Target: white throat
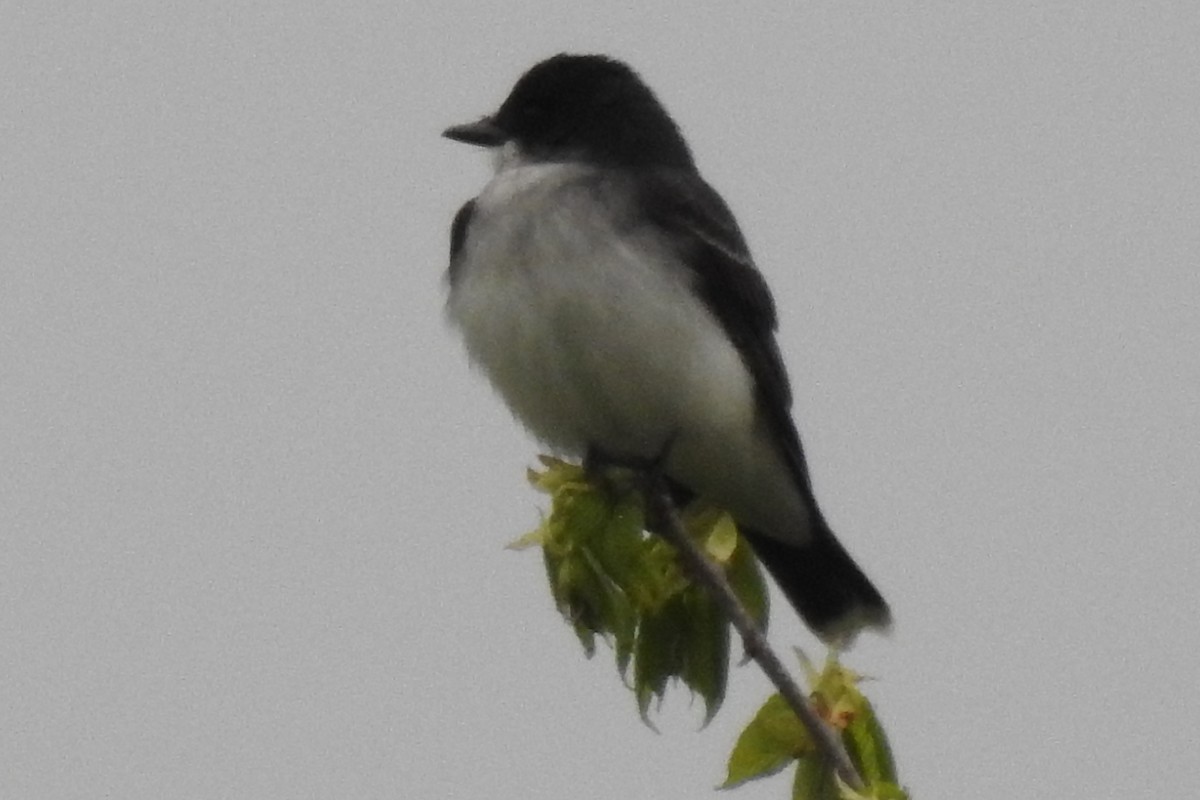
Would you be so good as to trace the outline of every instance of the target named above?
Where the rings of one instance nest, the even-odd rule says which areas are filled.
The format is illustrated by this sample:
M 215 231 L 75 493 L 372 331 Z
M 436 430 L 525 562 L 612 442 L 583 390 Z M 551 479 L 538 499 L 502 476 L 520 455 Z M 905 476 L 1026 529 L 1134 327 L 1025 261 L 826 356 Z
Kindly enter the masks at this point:
M 518 168 L 523 164 L 529 163 L 518 145 L 513 139 L 490 149 L 494 173 L 497 174 L 512 169 Z

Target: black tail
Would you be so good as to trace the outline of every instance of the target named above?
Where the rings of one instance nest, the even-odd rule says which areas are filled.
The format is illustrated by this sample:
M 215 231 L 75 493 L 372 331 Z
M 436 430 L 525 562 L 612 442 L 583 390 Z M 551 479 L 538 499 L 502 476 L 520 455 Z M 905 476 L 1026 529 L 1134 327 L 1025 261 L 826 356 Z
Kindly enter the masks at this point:
M 757 556 L 806 623 L 826 643 L 847 643 L 857 631 L 865 627 L 888 629 L 891 620 L 888 606 L 880 594 L 828 529 L 821 529 L 809 544 L 798 546 L 749 530 L 741 531 Z

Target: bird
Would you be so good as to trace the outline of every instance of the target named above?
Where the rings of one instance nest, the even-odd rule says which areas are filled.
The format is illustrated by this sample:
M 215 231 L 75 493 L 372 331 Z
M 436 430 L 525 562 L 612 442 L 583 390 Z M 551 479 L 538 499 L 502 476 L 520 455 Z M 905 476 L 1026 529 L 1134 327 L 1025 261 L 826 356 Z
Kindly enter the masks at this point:
M 729 511 L 756 556 L 809 628 L 826 643 L 847 644 L 863 629 L 889 630 L 891 613 L 880 593 L 833 534 L 816 501 L 801 441 L 791 415 L 792 393 L 776 335 L 777 315 L 774 299 L 725 200 L 702 178 L 684 136 L 655 93 L 627 63 L 604 55 L 561 53 L 539 62 L 521 75 L 495 113 L 444 130 L 443 137 L 490 150 L 496 171 L 479 194 L 461 207 L 451 224 L 446 317 L 464 340 L 470 361 L 485 374 L 515 417 L 544 445 L 560 455 L 616 463 L 653 464 L 671 485 Z

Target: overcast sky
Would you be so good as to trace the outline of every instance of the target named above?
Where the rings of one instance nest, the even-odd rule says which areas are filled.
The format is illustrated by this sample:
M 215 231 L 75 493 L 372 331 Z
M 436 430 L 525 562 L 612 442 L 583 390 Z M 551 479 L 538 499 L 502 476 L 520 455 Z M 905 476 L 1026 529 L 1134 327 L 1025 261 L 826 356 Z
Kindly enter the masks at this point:
M 6 10 L 0 33 L 0 721 L 0 796 L 10 798 L 477 798 L 662 800 L 712 797 L 736 733 L 770 691 L 753 666 L 734 670 L 727 707 L 701 732 L 702 708 L 677 691 L 648 730 L 604 651 L 588 663 L 547 597 L 539 556 L 502 547 L 535 525 L 544 502 L 523 479 L 538 450 L 467 361 L 442 312 L 449 220 L 490 174 L 484 155 L 438 137 L 442 128 L 493 111 L 522 70 L 557 51 L 608 52 L 636 67 L 683 126 L 702 170 L 733 207 L 780 305 L 781 339 L 818 495 L 835 529 L 889 598 L 897 621 L 892 637 L 863 639 L 847 663 L 879 679 L 867 687 L 891 733 L 903 780 L 920 797 L 1191 796 L 1200 737 L 1200 637 L 1195 598 L 1200 572 L 1200 10 L 1192 3 L 703 4 L 669 13 L 636 4 L 327 2 L 28 4 Z M 772 640 L 821 652 L 780 602 Z M 780 777 L 729 795 L 750 800 L 786 797 Z

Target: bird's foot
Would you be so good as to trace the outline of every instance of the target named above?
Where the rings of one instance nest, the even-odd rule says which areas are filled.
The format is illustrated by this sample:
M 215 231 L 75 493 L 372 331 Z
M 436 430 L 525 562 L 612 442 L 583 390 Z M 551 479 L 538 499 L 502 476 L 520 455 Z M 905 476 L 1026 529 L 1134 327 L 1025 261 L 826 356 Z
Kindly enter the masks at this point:
M 640 492 L 647 499 L 651 493 L 666 493 L 678 509 L 691 501 L 692 493 L 666 475 L 665 470 L 666 461 L 676 437 L 674 432 L 653 457 L 614 456 L 593 445 L 589 446 L 582 463 L 587 477 L 614 499 L 619 499 L 631 490 Z M 648 529 L 656 530 L 658 526 L 656 520 L 647 518 Z M 647 502 L 645 506 L 648 512 L 655 504 Z
M 615 457 L 593 445 L 588 447 L 582 465 L 587 479 L 604 493 L 612 501 L 618 501 L 639 486 L 646 465 L 642 459 L 623 457 Z

